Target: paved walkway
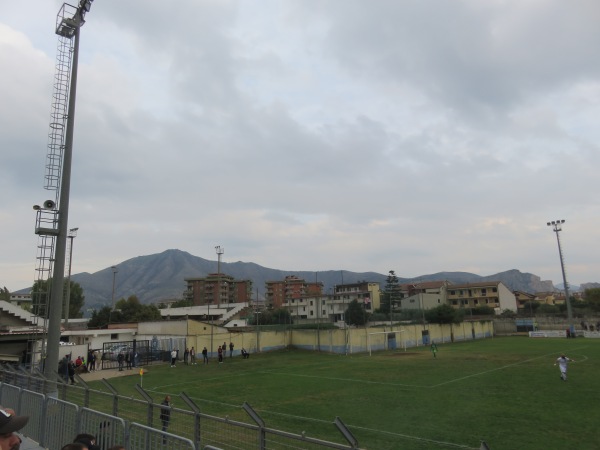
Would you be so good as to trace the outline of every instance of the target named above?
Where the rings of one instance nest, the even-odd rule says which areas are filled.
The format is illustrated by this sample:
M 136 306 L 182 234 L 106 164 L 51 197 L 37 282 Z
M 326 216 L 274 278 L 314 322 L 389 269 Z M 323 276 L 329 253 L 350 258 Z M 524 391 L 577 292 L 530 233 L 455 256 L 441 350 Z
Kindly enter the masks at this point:
M 21 436 L 22 442 L 20 448 L 20 450 L 45 450 L 45 448 L 40 446 L 39 445 L 38 443 L 28 438 Z
M 119 371 L 117 367 L 116 369 L 111 369 L 97 370 L 87 373 L 83 373 L 78 376 L 86 382 L 91 381 L 95 381 L 103 379 L 108 379 L 118 377 L 135 375 L 139 376 L 139 372 L 140 368 L 134 368 L 129 370 L 125 369 L 123 371 Z

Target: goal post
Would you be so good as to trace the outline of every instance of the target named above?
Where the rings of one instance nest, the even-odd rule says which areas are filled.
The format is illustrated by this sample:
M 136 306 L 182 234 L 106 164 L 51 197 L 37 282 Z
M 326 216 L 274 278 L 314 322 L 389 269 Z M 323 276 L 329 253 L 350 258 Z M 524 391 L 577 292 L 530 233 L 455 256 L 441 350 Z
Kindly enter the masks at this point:
M 399 337 L 401 346 L 406 353 L 406 342 L 403 338 L 404 329 L 399 329 L 401 330 L 396 330 L 380 332 L 375 332 L 367 333 L 367 345 L 370 357 L 372 354 L 372 349 L 373 347 L 390 350 L 398 347 L 391 348 L 392 342 L 394 346 L 397 345 Z

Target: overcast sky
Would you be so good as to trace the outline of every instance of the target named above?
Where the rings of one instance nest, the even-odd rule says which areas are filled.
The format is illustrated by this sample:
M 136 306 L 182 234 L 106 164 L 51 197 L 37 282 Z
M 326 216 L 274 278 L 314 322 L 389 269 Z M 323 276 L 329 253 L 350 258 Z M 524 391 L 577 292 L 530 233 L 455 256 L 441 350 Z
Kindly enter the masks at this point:
M 215 245 L 225 247 L 224 262 L 244 261 L 282 270 L 394 271 L 403 278 L 444 271 L 466 271 L 485 276 L 514 268 L 560 284 L 562 280 L 556 237 L 546 221 L 566 218 L 561 236 L 569 284 L 600 281 L 600 175 L 600 57 L 600 3 L 596 0 L 464 0 L 460 1 L 274 0 L 246 1 L 210 0 L 95 0 L 82 28 L 69 225 L 80 228 L 73 253 L 73 273 L 94 272 L 134 257 L 176 248 L 216 261 Z M 0 253 L 0 285 L 16 291 L 33 282 L 37 241 L 33 206 L 55 195 L 43 188 L 56 51 L 55 18 L 62 3 L 54 0 L 0 1 L 0 170 L 2 243 Z

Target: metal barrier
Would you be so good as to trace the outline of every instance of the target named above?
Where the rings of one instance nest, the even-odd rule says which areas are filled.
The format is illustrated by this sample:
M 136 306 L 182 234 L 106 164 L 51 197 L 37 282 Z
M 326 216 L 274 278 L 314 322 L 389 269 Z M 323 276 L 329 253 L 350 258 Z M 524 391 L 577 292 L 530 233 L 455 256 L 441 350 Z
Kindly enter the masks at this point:
M 54 398 L 46 396 L 45 405 L 41 404 L 42 408 L 40 412 L 45 410 L 44 434 L 39 441 L 42 446 L 52 449 L 59 449 L 67 443 L 72 442 L 75 436 L 81 432 L 78 426 L 78 419 L 79 409 L 77 405 Z
M 106 450 L 117 443 L 123 443 L 127 441 L 127 426 L 125 421 L 121 418 L 102 413 L 88 408 L 80 408 L 80 419 L 78 428 L 90 434 L 96 436 L 96 443 L 102 450 Z
M 167 448 L 175 450 L 195 450 L 196 447 L 192 441 L 168 432 L 138 424 L 131 424 L 129 431 L 128 449 L 146 449 L 150 450 Z
M 88 433 L 97 436 L 97 444 L 104 450 L 114 445 L 124 445 L 130 450 L 169 448 L 177 450 L 199 450 L 203 449 L 226 450 L 288 450 L 292 449 L 313 450 L 328 448 L 343 450 L 357 450 L 359 444 L 338 417 L 334 423 L 345 442 L 339 443 L 310 437 L 305 434 L 296 434 L 268 427 L 262 418 L 247 404 L 234 413 L 236 420 L 201 413 L 199 407 L 184 392 L 180 396 L 184 403 L 179 407 L 170 407 L 170 419 L 165 428 L 160 418 L 162 405 L 154 401 L 150 395 L 138 385 L 137 389 L 144 400 L 119 395 L 107 380 L 102 380 L 110 392 L 92 390 L 81 379 L 79 385 L 70 385 L 39 378 L 33 375 L 0 368 L 0 403 L 30 417 L 29 424 L 22 430 L 24 435 L 48 448 L 60 448 L 72 440 L 78 433 Z M 38 393 L 18 386 L 40 389 Z
M 1 392 L 0 399 L 0 403 L 4 406 L 9 406 L 14 405 L 12 409 L 20 410 L 20 406 L 21 388 L 14 385 L 9 384 L 5 385 L 3 383 L 3 388 Z
M 22 389 L 18 409 L 20 415 L 30 416 L 30 418 L 27 424 L 22 431 L 25 435 L 38 442 L 42 440 L 44 433 L 44 418 L 39 413 L 41 405 L 45 405 L 45 396 L 40 393 Z

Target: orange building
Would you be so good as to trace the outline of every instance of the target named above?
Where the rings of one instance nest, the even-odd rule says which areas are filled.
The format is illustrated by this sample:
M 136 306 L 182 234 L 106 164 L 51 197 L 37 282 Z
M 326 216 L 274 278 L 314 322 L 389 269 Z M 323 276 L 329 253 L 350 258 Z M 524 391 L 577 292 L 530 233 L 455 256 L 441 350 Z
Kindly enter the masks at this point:
M 323 282 L 306 282 L 305 280 L 293 275 L 285 277 L 284 281 L 268 281 L 265 283 L 266 291 L 266 306 L 269 308 L 281 308 L 285 302 L 294 299 L 298 299 L 313 296 L 318 296 L 322 295 L 323 287 Z
M 199 306 L 208 304 L 217 305 L 249 302 L 251 298 L 252 284 L 252 280 L 236 280 L 231 276 L 222 273 L 220 274 L 214 273 L 202 278 L 186 278 L 187 289 L 183 296 L 187 299 L 192 300 L 193 305 Z

